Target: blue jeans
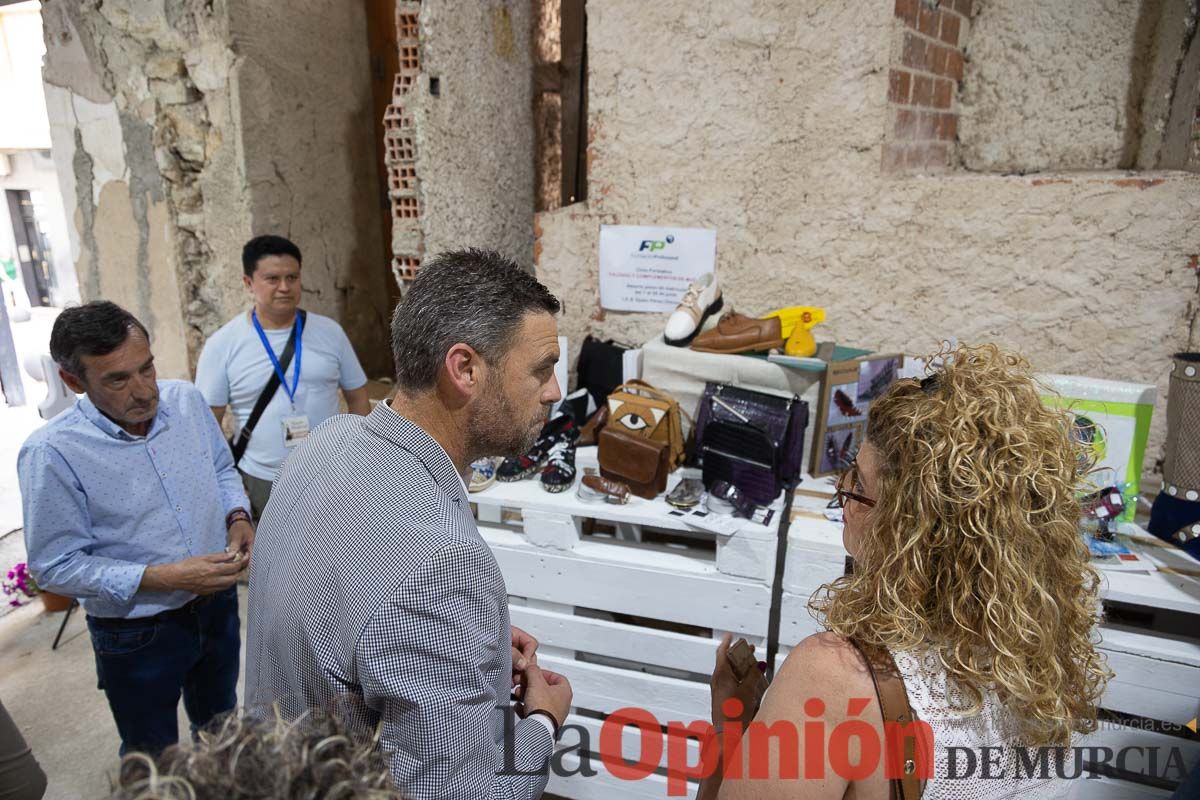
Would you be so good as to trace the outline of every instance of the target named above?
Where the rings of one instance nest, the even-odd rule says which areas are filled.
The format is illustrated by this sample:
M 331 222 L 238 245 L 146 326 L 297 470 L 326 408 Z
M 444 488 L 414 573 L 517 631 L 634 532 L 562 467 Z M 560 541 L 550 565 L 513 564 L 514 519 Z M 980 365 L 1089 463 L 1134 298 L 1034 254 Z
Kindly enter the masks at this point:
M 99 685 L 105 692 L 122 740 L 120 755 L 137 750 L 155 755 L 178 741 L 177 709 L 181 695 L 194 733 L 218 715 L 235 708 L 239 670 L 240 628 L 236 586 L 222 592 L 197 598 L 180 609 L 141 619 L 87 619 L 96 659 Z

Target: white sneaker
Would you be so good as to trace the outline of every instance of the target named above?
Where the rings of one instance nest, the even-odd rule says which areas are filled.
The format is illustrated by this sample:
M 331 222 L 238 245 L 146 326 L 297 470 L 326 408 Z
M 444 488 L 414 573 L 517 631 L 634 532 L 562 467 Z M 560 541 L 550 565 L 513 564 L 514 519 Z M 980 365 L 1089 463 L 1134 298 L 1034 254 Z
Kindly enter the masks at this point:
M 678 306 L 668 319 L 664 334 L 665 341 L 669 345 L 682 347 L 688 345 L 700 331 L 708 318 L 720 312 L 723 306 L 723 298 L 714 273 L 706 273 L 696 280 L 689 288 Z

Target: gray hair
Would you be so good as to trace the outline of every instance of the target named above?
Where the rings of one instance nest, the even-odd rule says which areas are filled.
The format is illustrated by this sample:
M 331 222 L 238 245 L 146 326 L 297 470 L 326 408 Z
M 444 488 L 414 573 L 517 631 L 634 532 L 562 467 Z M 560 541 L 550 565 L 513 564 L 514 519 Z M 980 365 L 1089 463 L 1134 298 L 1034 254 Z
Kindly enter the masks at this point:
M 391 324 L 391 338 L 399 388 L 410 395 L 433 387 L 448 349 L 458 343 L 465 343 L 475 350 L 490 364 L 499 363 L 507 353 L 525 315 L 530 312 L 557 313 L 562 306 L 546 287 L 512 261 L 493 251 L 468 249 L 441 253 L 424 263 L 404 298 L 396 307 Z
M 333 715 L 313 712 L 293 721 L 284 720 L 274 709 L 264 709 L 266 716 L 244 710 L 233 712 L 203 730 L 196 741 L 172 746 L 156 759 L 143 753 L 129 753 L 121 762 L 118 784 L 109 800 L 202 800 L 207 797 L 228 800 L 285 800 L 334 796 L 344 800 L 397 800 L 400 796 L 392 787 L 387 761 L 378 748 L 378 738 L 350 731 Z

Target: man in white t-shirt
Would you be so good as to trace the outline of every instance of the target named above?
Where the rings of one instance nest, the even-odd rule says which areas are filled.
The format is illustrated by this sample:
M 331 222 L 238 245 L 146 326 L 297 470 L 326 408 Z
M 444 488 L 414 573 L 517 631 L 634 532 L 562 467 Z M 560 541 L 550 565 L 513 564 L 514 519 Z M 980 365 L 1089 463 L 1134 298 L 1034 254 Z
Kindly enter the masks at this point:
M 233 318 L 208 339 L 200 356 L 195 382 L 220 422 L 227 406 L 232 408 L 240 433 L 273 373 L 279 378 L 279 385 L 255 425 L 238 463 L 256 520 L 265 508 L 275 475 L 292 448 L 307 432 L 338 412 L 337 389 L 343 390 L 350 413 L 365 415 L 370 411 L 365 374 L 345 333 L 335 320 L 313 313 L 298 314 L 301 291 L 301 254 L 299 248 L 285 237 L 261 236 L 251 239 L 243 249 L 244 284 L 254 301 L 253 308 Z M 295 334 L 292 358 L 284 359 L 288 341 Z

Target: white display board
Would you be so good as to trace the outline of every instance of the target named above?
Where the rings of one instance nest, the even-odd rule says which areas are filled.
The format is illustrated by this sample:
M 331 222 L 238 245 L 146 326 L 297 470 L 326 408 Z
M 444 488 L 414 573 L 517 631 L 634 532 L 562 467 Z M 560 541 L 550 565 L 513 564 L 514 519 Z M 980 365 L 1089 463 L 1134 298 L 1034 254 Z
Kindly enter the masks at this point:
M 715 269 L 716 231 L 711 229 L 641 226 L 617 226 L 601 225 L 599 244 L 601 306 L 608 310 L 655 312 L 672 311 L 695 279 Z

